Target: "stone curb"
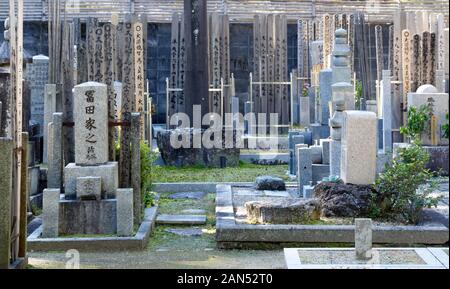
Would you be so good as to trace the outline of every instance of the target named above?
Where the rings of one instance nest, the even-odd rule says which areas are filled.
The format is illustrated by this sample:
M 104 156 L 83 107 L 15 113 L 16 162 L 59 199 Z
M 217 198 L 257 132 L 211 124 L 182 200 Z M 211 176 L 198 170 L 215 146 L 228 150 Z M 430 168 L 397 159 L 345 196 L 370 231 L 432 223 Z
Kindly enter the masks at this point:
M 75 249 L 83 251 L 102 251 L 115 250 L 119 251 L 124 250 L 142 250 L 146 248 L 151 232 L 155 227 L 155 223 L 158 207 L 156 206 L 145 210 L 145 217 L 134 237 L 111 237 L 89 238 L 40 238 L 42 231 L 42 225 L 27 238 L 28 251 L 63 251 L 71 249 Z
M 218 183 L 188 183 L 185 182 L 181 183 L 153 183 L 153 191 L 160 193 L 169 193 L 192 192 L 199 191 L 209 193 L 216 193 L 216 185 L 224 185 L 244 187 L 250 187 L 254 186 L 254 182 L 240 182 Z M 297 182 L 286 182 L 287 187 L 297 186 Z
M 218 185 L 216 195 L 216 240 L 218 243 L 237 242 L 298 243 L 354 243 L 354 225 L 257 225 L 237 224 L 235 220 L 232 199 L 232 190 L 230 185 Z M 373 242 L 379 244 L 443 244 L 448 242 L 449 238 L 449 229 L 442 225 L 432 227 L 426 226 L 374 226 L 373 231 Z

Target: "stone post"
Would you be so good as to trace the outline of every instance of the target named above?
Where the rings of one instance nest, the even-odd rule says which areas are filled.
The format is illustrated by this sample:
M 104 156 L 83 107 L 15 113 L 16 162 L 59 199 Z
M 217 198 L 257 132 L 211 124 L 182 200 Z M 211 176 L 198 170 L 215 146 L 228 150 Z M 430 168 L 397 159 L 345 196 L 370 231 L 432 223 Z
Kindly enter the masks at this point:
M 133 232 L 133 189 L 118 189 L 117 192 L 117 235 L 122 237 L 131 236 Z
M 320 88 L 320 96 L 321 118 L 321 124 L 324 125 L 328 125 L 330 117 L 329 103 L 332 99 L 331 83 L 332 81 L 332 70 L 330 69 L 325 69 L 320 72 L 319 76 Z
M 141 182 L 141 171 L 140 138 L 141 135 L 140 130 L 140 113 L 131 113 L 131 145 L 132 149 L 131 172 L 131 180 L 133 191 L 133 196 L 134 220 L 136 224 L 139 224 L 141 220 L 142 210 L 142 205 Z
M 58 237 L 59 229 L 59 209 L 60 193 L 60 189 L 45 189 L 43 193 L 43 200 L 42 221 L 43 225 L 42 238 L 54 238 Z
M 298 156 L 297 165 L 297 172 L 299 188 L 300 192 L 302 192 L 304 186 L 309 184 L 312 180 L 312 153 L 310 148 L 301 147 L 297 147 L 297 158 Z
M 382 74 L 381 97 L 382 108 L 383 128 L 383 149 L 385 153 L 391 152 L 393 143 L 392 134 L 392 119 L 393 115 L 392 110 L 392 100 L 391 77 L 391 70 L 383 70 Z
M 49 125 L 49 130 L 48 132 L 50 136 L 48 139 L 48 153 L 49 157 L 48 162 L 48 167 L 47 188 L 53 188 L 60 189 L 62 184 L 63 153 L 63 113 L 53 113 L 53 121 Z
M 53 115 L 56 111 L 56 84 L 46 84 L 44 91 L 44 122 L 43 135 L 44 133 L 43 142 L 43 163 L 48 164 L 48 140 L 49 134 L 48 130 L 49 124 L 52 120 Z
M 370 260 L 372 257 L 372 219 L 355 219 L 355 244 L 356 258 L 359 260 Z
M 0 203 L 0 269 L 8 269 L 10 262 L 10 247 L 11 217 L 11 204 L 12 182 L 12 152 L 13 144 L 11 139 L 7 138 L 0 138 Z

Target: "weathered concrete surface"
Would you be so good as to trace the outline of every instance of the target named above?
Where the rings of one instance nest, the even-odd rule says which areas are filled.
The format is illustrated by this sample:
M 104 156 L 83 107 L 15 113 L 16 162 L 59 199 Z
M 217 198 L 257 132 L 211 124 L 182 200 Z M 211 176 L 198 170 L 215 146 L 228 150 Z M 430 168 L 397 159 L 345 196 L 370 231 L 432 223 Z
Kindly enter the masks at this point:
M 201 225 L 206 223 L 206 216 L 204 215 L 159 215 L 155 221 L 159 224 L 182 225 Z
M 303 222 L 307 222 L 317 220 L 320 218 L 319 202 L 314 199 L 306 200 L 290 199 L 282 198 L 276 202 L 258 201 L 247 202 L 245 205 L 247 212 L 247 218 L 252 221 L 263 224 L 265 223 L 278 224 L 291 224 Z

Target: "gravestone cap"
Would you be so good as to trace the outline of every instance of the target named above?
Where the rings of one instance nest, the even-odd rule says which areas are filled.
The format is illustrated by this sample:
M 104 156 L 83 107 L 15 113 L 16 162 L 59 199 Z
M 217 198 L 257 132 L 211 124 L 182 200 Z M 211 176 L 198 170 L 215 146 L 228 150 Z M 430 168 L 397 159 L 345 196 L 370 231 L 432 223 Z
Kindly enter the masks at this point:
M 436 87 L 430 84 L 427 84 L 423 85 L 418 88 L 416 93 L 439 93 L 439 92 Z

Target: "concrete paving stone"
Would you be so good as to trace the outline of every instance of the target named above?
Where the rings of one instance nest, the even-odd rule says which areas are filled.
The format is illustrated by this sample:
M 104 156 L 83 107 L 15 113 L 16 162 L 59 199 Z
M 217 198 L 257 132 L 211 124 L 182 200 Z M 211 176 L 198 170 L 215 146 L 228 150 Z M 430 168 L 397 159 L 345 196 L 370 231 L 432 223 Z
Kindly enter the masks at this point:
M 204 192 L 179 192 L 181 193 L 176 193 L 169 195 L 169 198 L 172 199 L 193 199 L 198 200 L 203 199 L 206 195 L 206 193 Z
M 181 212 L 182 214 L 191 215 L 202 215 L 206 214 L 206 210 L 198 209 L 185 209 L 187 210 L 182 210 Z
M 165 230 L 166 232 L 175 234 L 181 236 L 200 236 L 204 233 L 203 232 L 201 228 L 191 228 L 187 229 L 167 229 Z
M 280 197 L 291 198 L 291 195 L 286 191 L 264 191 L 265 196 L 272 197 Z
M 165 214 L 157 216 L 156 222 L 159 224 L 163 224 L 182 225 L 201 225 L 206 223 L 206 216 L 204 215 L 166 215 Z

